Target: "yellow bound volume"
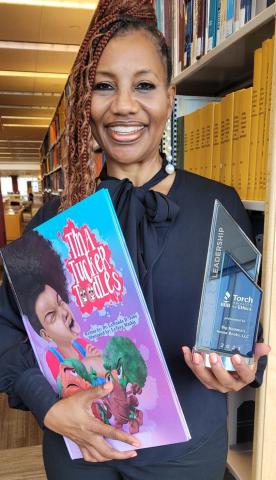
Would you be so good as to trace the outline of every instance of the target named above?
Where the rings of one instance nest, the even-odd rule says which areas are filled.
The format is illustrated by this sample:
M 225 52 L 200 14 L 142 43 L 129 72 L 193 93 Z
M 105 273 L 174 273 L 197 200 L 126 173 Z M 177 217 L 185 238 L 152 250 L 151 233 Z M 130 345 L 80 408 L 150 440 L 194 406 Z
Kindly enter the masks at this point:
M 264 142 L 264 122 L 266 103 L 266 90 L 268 70 L 268 61 L 271 39 L 266 39 L 262 44 L 262 70 L 260 88 L 258 115 L 258 128 L 257 143 L 256 166 L 255 172 L 254 191 L 254 200 L 260 200 L 261 198 L 260 182 L 261 172 L 262 157 Z
M 232 152 L 233 123 L 234 99 L 234 93 L 232 92 L 224 97 L 221 103 L 221 160 L 220 181 L 228 185 L 231 185 L 231 174 Z
M 213 142 L 212 165 L 212 172 L 211 177 L 213 180 L 220 181 L 220 159 L 221 137 L 221 103 L 214 103 L 214 111 L 213 134 Z
M 251 200 L 255 198 L 254 192 L 255 184 L 256 159 L 257 153 L 258 122 L 259 118 L 259 102 L 261 81 L 262 69 L 262 47 L 254 51 L 254 68 L 253 81 L 252 98 L 251 121 L 250 145 L 249 162 L 248 182 L 247 193 L 247 199 Z
M 260 178 L 260 199 L 265 201 L 266 193 L 267 178 L 268 154 L 270 124 L 271 100 L 272 82 L 273 64 L 274 42 L 274 36 L 269 44 L 268 59 L 267 81 L 266 88 L 266 103 L 264 123 L 264 141 L 262 153 L 261 171 Z
M 248 88 L 240 91 L 239 100 L 239 139 L 238 144 L 239 146 L 237 162 L 237 190 L 240 195 L 241 199 L 246 199 L 247 191 L 248 178 L 249 162 L 250 142 L 251 120 L 252 98 L 252 87 Z

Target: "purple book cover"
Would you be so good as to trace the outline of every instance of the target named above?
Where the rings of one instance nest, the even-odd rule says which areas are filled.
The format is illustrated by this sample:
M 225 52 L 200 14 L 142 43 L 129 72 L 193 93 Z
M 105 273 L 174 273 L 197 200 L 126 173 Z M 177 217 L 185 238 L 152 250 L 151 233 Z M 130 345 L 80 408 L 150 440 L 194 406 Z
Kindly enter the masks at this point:
M 91 405 L 92 414 L 101 421 L 135 435 L 141 441 L 141 448 L 184 442 L 190 439 L 189 431 L 167 367 L 132 263 L 108 191 L 102 189 L 26 234 L 3 249 L 2 254 L 6 271 L 16 296 L 25 326 L 41 370 L 55 390 L 64 398 L 82 389 L 87 389 L 110 380 L 115 384 L 111 394 Z M 80 449 L 70 439 L 65 439 L 70 454 L 73 459 L 81 457 Z M 131 447 L 119 441 L 109 440 L 110 444 L 122 451 Z

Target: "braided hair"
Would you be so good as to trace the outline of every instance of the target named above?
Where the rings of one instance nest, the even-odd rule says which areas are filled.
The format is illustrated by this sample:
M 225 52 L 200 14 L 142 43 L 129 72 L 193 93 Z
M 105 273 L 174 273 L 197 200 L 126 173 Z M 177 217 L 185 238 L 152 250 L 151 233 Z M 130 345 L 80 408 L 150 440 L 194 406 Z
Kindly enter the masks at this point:
M 67 208 L 89 195 L 95 191 L 95 165 L 93 149 L 95 142 L 91 129 L 91 101 L 97 66 L 103 51 L 107 44 L 115 35 L 130 31 L 141 30 L 147 31 L 156 43 L 166 67 L 168 84 L 170 83 L 172 72 L 172 64 L 169 50 L 163 35 L 157 28 L 157 20 L 151 0 L 100 0 L 92 20 L 77 56 L 70 77 L 70 94 L 68 102 L 65 131 L 66 140 L 64 169 L 65 175 L 65 186 L 61 202 L 61 210 Z

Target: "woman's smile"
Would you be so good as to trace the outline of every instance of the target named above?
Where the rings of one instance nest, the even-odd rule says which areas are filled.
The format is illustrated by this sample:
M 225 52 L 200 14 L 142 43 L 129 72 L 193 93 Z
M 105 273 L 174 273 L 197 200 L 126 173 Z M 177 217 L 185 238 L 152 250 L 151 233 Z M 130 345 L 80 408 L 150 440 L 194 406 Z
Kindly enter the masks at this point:
M 131 143 L 135 142 L 141 138 L 144 133 L 145 129 L 145 125 L 137 125 L 129 123 L 119 123 L 115 125 L 108 125 L 107 130 L 113 140 L 120 143 L 125 144 Z

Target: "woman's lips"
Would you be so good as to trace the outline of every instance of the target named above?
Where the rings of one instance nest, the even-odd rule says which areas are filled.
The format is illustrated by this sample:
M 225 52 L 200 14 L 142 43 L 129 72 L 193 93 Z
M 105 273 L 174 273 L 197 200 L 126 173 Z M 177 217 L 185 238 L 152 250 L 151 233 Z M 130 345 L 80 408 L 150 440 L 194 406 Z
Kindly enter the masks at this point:
M 107 130 L 112 139 L 116 141 L 117 142 L 123 143 L 127 143 L 135 141 L 140 138 L 143 134 L 145 129 L 145 126 L 109 126 Z

